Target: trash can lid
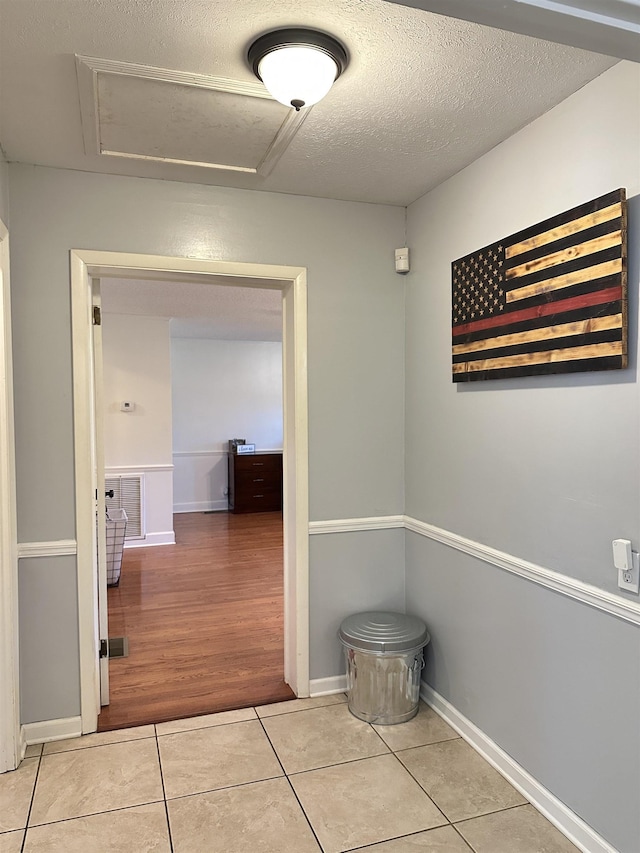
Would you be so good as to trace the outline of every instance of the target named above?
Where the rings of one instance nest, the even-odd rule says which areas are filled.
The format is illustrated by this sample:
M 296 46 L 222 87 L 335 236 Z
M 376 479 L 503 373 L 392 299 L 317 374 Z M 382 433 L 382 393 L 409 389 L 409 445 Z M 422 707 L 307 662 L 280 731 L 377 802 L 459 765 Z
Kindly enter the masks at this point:
M 356 649 L 373 651 L 381 653 L 400 652 L 424 646 L 429 642 L 430 636 L 425 623 L 418 617 L 387 611 L 376 611 L 351 615 L 342 622 L 339 632 L 339 637 L 342 643 Z

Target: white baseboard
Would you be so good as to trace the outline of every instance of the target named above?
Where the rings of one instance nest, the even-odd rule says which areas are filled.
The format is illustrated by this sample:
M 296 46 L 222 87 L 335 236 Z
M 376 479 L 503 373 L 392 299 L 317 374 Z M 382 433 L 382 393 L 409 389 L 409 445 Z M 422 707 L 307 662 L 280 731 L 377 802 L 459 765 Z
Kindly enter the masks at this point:
M 75 737 L 79 737 L 82 733 L 82 721 L 80 716 L 75 717 L 56 719 L 47 721 L 25 724 L 21 728 L 21 741 L 25 746 L 29 745 L 66 739 Z
M 230 507 L 226 498 L 222 500 L 198 502 L 187 502 L 174 504 L 173 511 L 176 514 L 184 513 L 211 512 L 226 511 Z
M 431 707 L 530 802 L 575 845 L 584 853 L 618 853 L 611 845 L 532 776 L 483 732 L 426 683 L 421 682 L 421 698 Z
M 25 727 L 21 725 L 18 738 L 18 760 L 21 761 L 24 759 L 26 751 L 28 745 L 26 739 Z
M 175 545 L 175 535 L 174 531 L 167 531 L 147 534 L 144 539 L 134 539 L 126 541 L 124 545 L 125 549 L 134 548 L 168 545 Z
M 335 676 L 310 680 L 310 697 L 316 697 L 346 692 L 347 687 L 346 675 Z

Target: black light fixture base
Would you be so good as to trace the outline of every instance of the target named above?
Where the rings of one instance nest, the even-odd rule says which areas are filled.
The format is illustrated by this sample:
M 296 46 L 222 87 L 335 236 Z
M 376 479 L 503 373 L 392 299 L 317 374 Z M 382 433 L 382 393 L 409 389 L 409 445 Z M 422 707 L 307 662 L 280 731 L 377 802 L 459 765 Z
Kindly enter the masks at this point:
M 337 39 L 323 32 L 302 28 L 285 28 L 267 33 L 261 36 L 252 43 L 248 50 L 247 58 L 250 66 L 258 79 L 262 79 L 259 73 L 259 63 L 267 54 L 284 47 L 310 47 L 323 52 L 333 59 L 337 66 L 336 80 L 348 65 L 348 57 L 346 49 Z M 301 108 L 293 104 L 296 110 Z

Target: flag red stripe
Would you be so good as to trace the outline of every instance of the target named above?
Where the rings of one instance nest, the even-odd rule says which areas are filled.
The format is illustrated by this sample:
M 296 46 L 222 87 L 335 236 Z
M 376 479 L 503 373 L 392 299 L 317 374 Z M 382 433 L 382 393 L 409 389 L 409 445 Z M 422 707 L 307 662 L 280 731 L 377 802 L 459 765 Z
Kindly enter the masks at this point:
M 611 302 L 622 298 L 622 286 L 618 286 L 563 300 L 547 303 L 530 308 L 504 314 L 504 313 L 469 323 L 453 326 L 452 333 L 455 337 L 473 332 L 497 327 L 545 316 L 549 316 L 576 309 Z

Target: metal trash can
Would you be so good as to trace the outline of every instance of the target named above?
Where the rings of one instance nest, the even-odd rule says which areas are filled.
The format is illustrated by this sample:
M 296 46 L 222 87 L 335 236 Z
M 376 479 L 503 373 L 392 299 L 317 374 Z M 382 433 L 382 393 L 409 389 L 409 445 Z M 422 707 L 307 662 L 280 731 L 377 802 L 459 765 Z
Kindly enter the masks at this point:
M 356 717 L 367 722 L 385 725 L 402 723 L 414 717 L 418 711 L 420 676 L 424 664 L 423 649 L 431 639 L 424 621 L 416 617 L 393 612 L 381 611 L 360 613 L 348 617 L 340 624 L 339 637 L 344 647 L 346 660 L 349 711 Z
M 123 551 L 127 520 L 127 515 L 125 509 L 111 509 L 106 512 L 106 534 L 107 586 L 118 586 L 120 579 Z

